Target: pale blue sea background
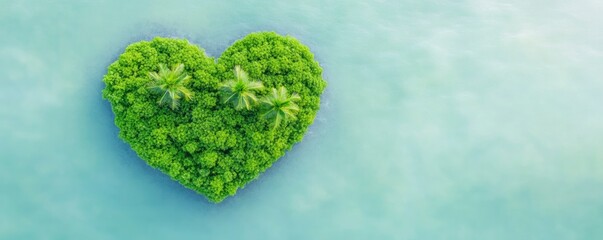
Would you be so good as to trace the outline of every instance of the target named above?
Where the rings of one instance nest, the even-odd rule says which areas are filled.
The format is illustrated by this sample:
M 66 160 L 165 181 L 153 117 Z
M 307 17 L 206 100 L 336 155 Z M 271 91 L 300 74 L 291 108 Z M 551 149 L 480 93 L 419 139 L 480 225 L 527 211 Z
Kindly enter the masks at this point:
M 368 239 L 589 239 L 603 239 L 603 2 L 599 0 L 399 0 L 353 1 L 346 0 L 170 1 L 117 0 L 113 1 L 44 1 L 0 0 L 0 239 Z M 218 56 L 234 41 L 252 31 L 271 30 L 294 36 L 310 47 L 323 67 L 328 86 L 322 98 L 321 109 L 307 136 L 273 167 L 239 193 L 216 206 L 148 166 L 118 137 L 109 103 L 101 98 L 102 78 L 108 65 L 132 42 L 157 36 L 184 37 L 206 49 L 211 56 Z

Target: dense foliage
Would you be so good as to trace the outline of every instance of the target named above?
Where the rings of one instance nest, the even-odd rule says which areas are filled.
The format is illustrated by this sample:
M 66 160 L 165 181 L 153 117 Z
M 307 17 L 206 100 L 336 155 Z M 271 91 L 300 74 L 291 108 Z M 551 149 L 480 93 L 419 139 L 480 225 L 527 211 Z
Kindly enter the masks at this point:
M 115 114 L 115 123 L 120 129 L 119 136 L 131 146 L 138 155 L 150 165 L 161 170 L 185 186 L 206 196 L 210 201 L 219 202 L 231 195 L 269 167 L 297 142 L 301 140 L 319 108 L 319 98 L 326 85 L 321 76 L 322 70 L 308 48 L 292 37 L 285 37 L 271 32 L 251 33 L 229 47 L 217 61 L 205 55 L 203 50 L 185 40 L 161 38 L 131 44 L 108 69 L 104 79 L 106 86 L 102 96 L 109 101 Z M 269 120 L 263 118 L 259 108 L 237 111 L 232 103 L 222 101 L 221 83 L 236 78 L 234 68 L 238 65 L 246 71 L 249 78 L 261 81 L 265 87 L 255 91 L 258 96 L 269 95 L 271 89 L 283 87 L 299 95 L 298 109 L 295 120 L 281 122 L 281 127 L 273 128 Z M 160 71 L 159 64 L 172 66 L 183 63 L 185 72 L 191 77 L 187 87 L 195 96 L 188 101 L 182 101 L 176 110 L 157 104 L 158 95 L 151 92 L 149 86 L 153 80 L 148 73 Z

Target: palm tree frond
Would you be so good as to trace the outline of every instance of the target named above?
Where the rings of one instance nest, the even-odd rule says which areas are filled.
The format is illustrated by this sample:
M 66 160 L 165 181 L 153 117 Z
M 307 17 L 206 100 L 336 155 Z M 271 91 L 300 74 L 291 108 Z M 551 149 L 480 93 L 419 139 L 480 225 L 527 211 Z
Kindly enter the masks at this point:
M 283 120 L 287 118 L 284 117 L 284 114 L 277 113 L 275 116 L 273 124 L 273 129 L 274 129 L 278 128 Z
M 251 81 L 253 82 L 249 82 L 249 84 L 247 86 L 248 89 L 251 90 L 260 90 L 264 89 L 264 87 L 262 83 L 258 81 Z
M 178 88 L 178 91 L 180 91 L 181 95 L 185 97 L 184 98 L 188 101 L 188 100 L 192 100 L 193 94 L 194 96 L 193 92 L 186 88 L 182 86 Z
M 159 74 L 163 76 L 164 76 L 168 75 L 170 71 L 165 64 L 159 64 L 159 70 L 160 68 Z
M 178 64 L 177 64 L 173 66 L 171 72 L 175 75 L 181 75 L 183 73 L 184 69 L 184 64 L 180 64 L 182 63 Z
M 290 97 L 289 99 L 294 102 L 300 101 L 301 99 L 301 98 L 297 93 L 293 93 Z
M 243 70 L 242 69 L 239 65 L 237 65 L 234 70 L 235 74 L 235 77 L 237 80 L 248 81 L 248 77 L 247 73 Z
M 160 81 L 161 78 L 160 75 L 155 72 L 149 72 L 149 74 L 150 78 L 154 80 L 155 81 Z

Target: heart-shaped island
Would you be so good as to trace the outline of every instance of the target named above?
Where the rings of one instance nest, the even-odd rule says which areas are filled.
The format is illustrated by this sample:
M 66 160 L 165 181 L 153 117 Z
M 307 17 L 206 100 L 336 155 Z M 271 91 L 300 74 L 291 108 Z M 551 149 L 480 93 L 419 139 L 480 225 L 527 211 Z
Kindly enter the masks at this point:
M 220 202 L 257 177 L 268 168 L 296 143 L 301 141 L 319 109 L 320 96 L 326 86 L 321 69 L 308 48 L 293 37 L 279 35 L 272 32 L 260 32 L 250 34 L 234 43 L 216 60 L 206 55 L 203 49 L 182 39 L 156 38 L 151 41 L 142 41 L 131 44 L 109 68 L 103 80 L 106 85 L 102 96 L 111 103 L 120 137 L 127 142 L 138 155 L 151 166 L 160 170 L 186 187 L 204 195 L 212 202 Z

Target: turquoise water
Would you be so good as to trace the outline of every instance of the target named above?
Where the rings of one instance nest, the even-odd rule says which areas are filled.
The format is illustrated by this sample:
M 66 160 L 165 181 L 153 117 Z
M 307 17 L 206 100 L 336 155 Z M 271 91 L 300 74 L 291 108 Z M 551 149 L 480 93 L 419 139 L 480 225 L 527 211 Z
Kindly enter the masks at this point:
M 0 239 L 431 239 L 603 239 L 603 14 L 603 2 L 595 0 L 563 1 L 552 0 L 376 1 L 168 1 L 0 1 L 0 195 Z M 235 40 L 249 32 L 271 30 L 295 36 L 310 47 L 325 70 L 323 75 L 329 83 L 317 119 L 305 139 L 255 182 L 217 206 L 144 164 L 118 137 L 109 104 L 101 98 L 102 75 L 128 43 L 157 36 L 186 37 L 216 57 Z

